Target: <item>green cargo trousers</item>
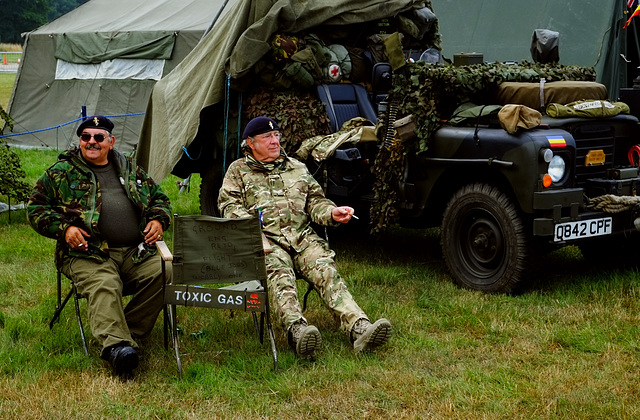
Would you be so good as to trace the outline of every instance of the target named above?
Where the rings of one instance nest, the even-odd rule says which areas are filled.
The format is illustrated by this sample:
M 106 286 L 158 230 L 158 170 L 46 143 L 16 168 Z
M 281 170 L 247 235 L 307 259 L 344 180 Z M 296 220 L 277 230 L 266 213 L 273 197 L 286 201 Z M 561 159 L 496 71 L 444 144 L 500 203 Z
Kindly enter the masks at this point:
M 295 323 L 301 320 L 307 321 L 303 316 L 297 293 L 296 280 L 298 274 L 311 283 L 325 304 L 340 321 L 340 328 L 348 335 L 358 319 L 369 319 L 364 312 L 358 305 L 347 288 L 344 280 L 338 272 L 334 260 L 335 254 L 324 241 L 312 241 L 307 248 L 300 253 L 292 252 L 292 255 L 280 246 L 272 243 L 272 251 L 266 255 L 267 275 L 272 304 L 278 319 L 286 331 Z
M 132 257 L 137 251 L 137 247 L 109 248 L 110 259 L 103 263 L 90 259 L 73 257 L 65 258 L 62 268 L 63 273 L 74 282 L 80 294 L 87 298 L 88 316 L 92 334 L 102 346 L 103 351 L 113 345 L 125 343 L 135 348 L 139 347 L 135 340 L 149 335 L 163 306 L 161 257 L 157 254 L 135 264 Z M 123 307 L 123 295 L 133 294 L 127 306 Z M 171 265 L 167 264 L 167 281 L 171 281 Z

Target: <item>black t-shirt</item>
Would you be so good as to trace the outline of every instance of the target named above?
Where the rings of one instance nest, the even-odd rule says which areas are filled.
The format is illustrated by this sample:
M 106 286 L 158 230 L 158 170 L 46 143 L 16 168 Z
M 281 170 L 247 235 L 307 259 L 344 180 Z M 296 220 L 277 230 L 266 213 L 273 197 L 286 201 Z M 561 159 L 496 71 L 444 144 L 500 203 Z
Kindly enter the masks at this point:
M 138 245 L 142 240 L 139 229 L 140 219 L 140 211 L 128 197 L 124 186 L 125 180 L 119 178 L 112 163 L 108 163 L 107 165 L 101 166 L 90 165 L 98 180 L 99 186 L 99 190 L 102 196 L 102 204 L 98 225 L 101 236 L 108 242 L 109 247 L 125 247 Z

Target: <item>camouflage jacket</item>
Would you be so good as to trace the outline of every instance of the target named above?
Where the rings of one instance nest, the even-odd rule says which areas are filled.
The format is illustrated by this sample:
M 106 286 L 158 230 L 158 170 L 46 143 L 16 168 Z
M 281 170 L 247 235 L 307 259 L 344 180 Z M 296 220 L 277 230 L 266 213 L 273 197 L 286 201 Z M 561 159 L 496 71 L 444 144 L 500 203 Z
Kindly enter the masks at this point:
M 283 162 L 267 169 L 248 164 L 250 157 L 237 160 L 231 164 L 224 178 L 219 195 L 218 204 L 221 215 L 228 218 L 249 216 L 256 211 L 260 211 L 265 237 L 287 250 L 303 251 L 311 241 L 321 240 L 310 225 L 311 221 L 324 226 L 337 225 L 333 220 L 331 214 L 336 205 L 325 197 L 321 187 L 309 172 L 305 165 L 293 158 L 285 157 Z
M 38 180 L 29 199 L 27 210 L 29 220 L 33 228 L 41 235 L 58 240 L 57 248 L 58 258 L 67 255 L 88 258 L 104 261 L 108 258 L 106 241 L 102 240 L 98 227 L 102 200 L 96 176 L 82 158 L 78 148 L 60 153 L 58 162 L 48 168 Z M 149 221 L 158 220 L 165 231 L 170 226 L 171 212 L 169 199 L 155 182 L 139 167 L 135 166 L 134 161 L 114 149 L 110 152 L 109 159 L 114 166 L 117 174 L 125 188 L 129 199 L 140 209 L 141 219 L 140 226 L 141 238 L 144 237 L 143 230 Z M 74 226 L 84 229 L 91 235 L 87 240 L 89 247 L 87 252 L 72 250 L 67 245 L 64 238 L 66 228 Z M 147 255 L 153 254 L 156 250 L 149 247 Z

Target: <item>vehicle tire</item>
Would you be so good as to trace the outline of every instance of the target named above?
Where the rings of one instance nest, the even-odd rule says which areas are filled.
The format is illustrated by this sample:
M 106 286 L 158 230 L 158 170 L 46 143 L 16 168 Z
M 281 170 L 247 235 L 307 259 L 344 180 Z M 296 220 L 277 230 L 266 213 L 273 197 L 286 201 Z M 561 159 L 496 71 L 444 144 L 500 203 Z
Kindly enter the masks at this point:
M 441 230 L 441 245 L 446 264 L 455 283 L 469 289 L 494 293 L 510 293 L 516 290 L 525 269 L 527 257 L 527 243 L 522 220 L 516 207 L 508 196 L 498 188 L 485 184 L 476 183 L 465 186 L 456 192 L 448 203 L 444 212 Z
M 201 174 L 200 197 L 200 210 L 203 215 L 219 216 L 217 205 L 218 193 L 223 181 L 222 165 L 215 161 L 213 164 L 208 166 Z

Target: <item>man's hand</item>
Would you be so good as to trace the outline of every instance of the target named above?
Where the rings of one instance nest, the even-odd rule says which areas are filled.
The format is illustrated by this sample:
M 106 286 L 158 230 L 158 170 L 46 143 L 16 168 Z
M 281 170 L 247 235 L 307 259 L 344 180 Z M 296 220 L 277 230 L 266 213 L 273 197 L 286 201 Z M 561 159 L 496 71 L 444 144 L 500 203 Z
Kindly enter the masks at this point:
M 336 207 L 332 210 L 332 217 L 334 221 L 341 223 L 346 223 L 350 221 L 354 213 L 354 209 L 350 207 L 346 206 L 342 206 Z
M 162 240 L 163 236 L 163 231 L 162 224 L 157 220 L 151 220 L 146 226 L 144 230 L 145 236 L 144 240 L 147 245 L 152 245 L 156 242 Z
M 80 228 L 74 226 L 70 226 L 65 232 L 65 240 L 68 245 L 73 249 L 81 251 L 88 251 L 88 248 L 86 238 L 89 238 L 90 236 L 86 231 Z

